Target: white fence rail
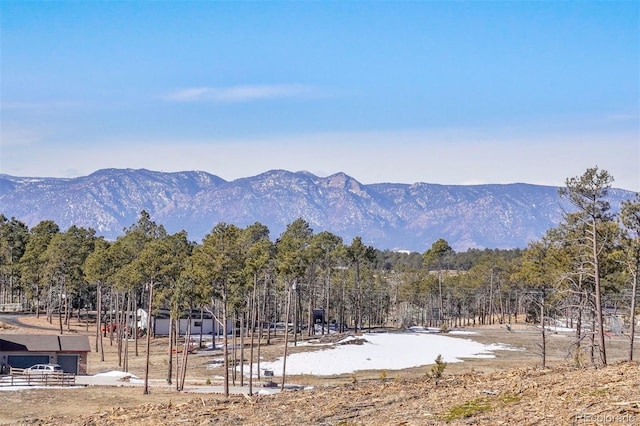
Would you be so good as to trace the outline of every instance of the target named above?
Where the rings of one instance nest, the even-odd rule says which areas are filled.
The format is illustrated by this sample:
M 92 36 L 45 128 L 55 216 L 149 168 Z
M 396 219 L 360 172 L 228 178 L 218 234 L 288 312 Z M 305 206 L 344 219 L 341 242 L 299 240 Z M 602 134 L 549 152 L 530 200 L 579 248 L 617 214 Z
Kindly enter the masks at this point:
M 0 386 L 75 386 L 75 375 L 68 373 L 53 372 L 46 374 L 29 374 L 25 369 L 11 368 L 9 376 L 0 376 Z
M 5 304 L 0 304 L 0 313 L 17 312 L 21 312 L 25 309 L 22 303 L 3 303 Z

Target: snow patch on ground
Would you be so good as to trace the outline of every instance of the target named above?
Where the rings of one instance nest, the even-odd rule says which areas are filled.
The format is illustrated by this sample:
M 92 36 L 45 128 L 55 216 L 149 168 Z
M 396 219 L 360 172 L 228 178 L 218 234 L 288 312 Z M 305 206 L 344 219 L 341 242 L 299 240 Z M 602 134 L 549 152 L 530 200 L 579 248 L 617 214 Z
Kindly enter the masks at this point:
M 95 374 L 94 376 L 97 377 L 103 377 L 126 378 L 138 379 L 140 378 L 131 373 L 127 372 L 112 370 L 113 371 L 108 371 L 100 373 Z
M 345 337 L 345 338 L 338 341 L 337 344 L 345 344 L 348 342 L 357 340 L 361 340 L 363 339 L 352 335 L 349 335 Z
M 545 329 L 555 332 L 575 332 L 576 330 L 577 329 L 560 326 L 545 326 Z
M 493 344 L 486 345 L 487 350 L 491 352 L 498 351 L 523 351 L 526 349 L 522 348 L 513 347 L 503 343 L 491 343 Z
M 492 352 L 499 350 L 521 350 L 501 344 L 486 345 L 467 339 L 462 339 L 431 333 L 378 333 L 374 334 L 366 334 L 362 337 L 368 341 L 361 345 L 338 345 L 334 348 L 320 351 L 298 353 L 287 356 L 286 374 L 294 375 L 303 374 L 324 376 L 349 373 L 362 370 L 396 370 L 425 365 L 433 364 L 436 357 L 440 354 L 446 362 L 462 362 L 462 358 L 492 358 L 496 356 Z M 274 362 L 264 362 L 260 364 L 262 369 L 272 370 L 276 376 L 282 376 L 282 357 Z
M 409 331 L 417 333 L 442 333 L 442 328 L 434 327 L 413 326 L 409 327 Z
M 109 379 L 116 380 L 120 382 L 127 382 L 131 384 L 143 384 L 144 380 L 141 379 L 137 376 L 131 373 L 122 371 L 112 370 L 113 371 L 108 371 L 96 374 L 92 377 L 99 378 L 104 378 Z
M 16 385 L 12 386 L 6 385 L 7 386 L 2 385 L 0 388 L 0 392 L 5 391 L 20 391 L 36 389 L 52 389 L 50 390 L 57 389 L 84 389 L 84 386 L 44 386 L 22 385 Z

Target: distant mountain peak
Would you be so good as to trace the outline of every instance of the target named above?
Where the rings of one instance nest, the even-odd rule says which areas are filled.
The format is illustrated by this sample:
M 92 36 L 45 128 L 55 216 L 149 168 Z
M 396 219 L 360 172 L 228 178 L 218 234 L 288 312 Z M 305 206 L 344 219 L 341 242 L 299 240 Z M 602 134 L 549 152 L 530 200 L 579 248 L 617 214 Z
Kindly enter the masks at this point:
M 457 251 L 473 248 L 503 248 L 524 247 L 528 242 L 539 238 L 549 229 L 561 221 L 564 207 L 555 187 L 526 184 L 488 185 L 444 185 L 419 182 L 412 184 L 388 183 L 363 184 L 341 171 L 326 177 L 319 177 L 307 171 L 293 172 L 280 169 L 270 170 L 256 176 L 227 181 L 204 171 L 161 172 L 144 169 L 112 169 L 99 170 L 87 176 L 71 179 L 19 177 L 0 174 L 0 213 L 21 220 L 31 227 L 43 220 L 54 220 L 63 230 L 73 225 L 95 228 L 100 235 L 113 239 L 136 221 L 141 210 L 147 210 L 154 221 L 164 225 L 169 232 L 186 230 L 191 240 L 199 240 L 219 222 L 231 223 L 244 227 L 259 221 L 268 227 L 275 239 L 288 224 L 301 217 L 307 221 L 315 232 L 328 231 L 340 236 L 348 243 L 358 235 L 367 244 L 382 249 L 402 248 L 422 252 L 438 239 L 443 237 Z M 631 191 L 611 190 L 612 207 L 616 209 L 622 201 L 633 196 Z

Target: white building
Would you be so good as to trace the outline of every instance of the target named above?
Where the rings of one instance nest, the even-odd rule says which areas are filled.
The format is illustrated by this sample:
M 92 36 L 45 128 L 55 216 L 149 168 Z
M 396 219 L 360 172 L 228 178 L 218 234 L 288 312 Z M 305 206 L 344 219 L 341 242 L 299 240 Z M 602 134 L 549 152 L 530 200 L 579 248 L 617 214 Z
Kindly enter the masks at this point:
M 189 316 L 189 310 L 185 310 L 182 314 L 179 320 L 179 335 L 186 335 L 189 323 L 191 323 L 191 335 L 197 335 L 201 334 L 210 335 L 214 334 L 219 335 L 223 334 L 223 326 L 215 320 L 211 314 L 205 311 L 196 310 L 192 310 Z M 170 328 L 170 317 L 169 310 L 165 309 L 160 309 L 151 319 L 151 325 L 152 333 L 157 336 L 168 336 Z M 137 318 L 139 326 L 144 329 L 147 325 L 147 312 L 139 308 Z M 232 321 L 228 320 L 228 329 L 231 333 Z

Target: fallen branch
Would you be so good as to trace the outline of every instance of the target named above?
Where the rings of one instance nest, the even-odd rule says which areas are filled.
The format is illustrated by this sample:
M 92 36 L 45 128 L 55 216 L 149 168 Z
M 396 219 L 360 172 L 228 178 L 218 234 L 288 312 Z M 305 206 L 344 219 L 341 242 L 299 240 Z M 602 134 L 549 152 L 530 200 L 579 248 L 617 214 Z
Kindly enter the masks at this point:
M 613 405 L 617 406 L 621 406 L 632 405 L 640 406 L 640 400 L 636 401 L 629 401 L 613 403 Z

